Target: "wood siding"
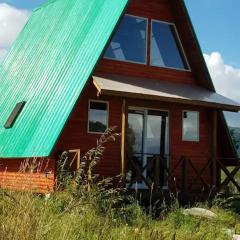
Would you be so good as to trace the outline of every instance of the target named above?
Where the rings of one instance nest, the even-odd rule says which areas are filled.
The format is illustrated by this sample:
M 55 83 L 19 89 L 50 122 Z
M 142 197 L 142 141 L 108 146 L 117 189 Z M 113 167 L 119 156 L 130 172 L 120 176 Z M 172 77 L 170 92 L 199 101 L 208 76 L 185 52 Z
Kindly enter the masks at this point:
M 63 131 L 55 148 L 54 152 L 61 152 L 62 150 L 81 149 L 81 156 L 83 156 L 87 151 L 96 146 L 97 140 L 100 136 L 99 134 L 88 133 L 88 105 L 90 99 L 109 101 L 109 126 L 117 126 L 117 132 L 121 133 L 121 116 L 122 102 L 120 98 L 114 97 L 97 97 L 97 92 L 95 87 L 90 83 L 89 86 L 85 89 L 84 93 L 79 100 L 74 109 Z M 106 176 L 117 176 L 120 172 L 119 170 L 121 166 L 121 148 L 120 150 L 121 140 L 119 136 L 117 143 L 110 143 L 99 166 L 98 170 L 101 175 Z
M 189 156 L 194 163 L 197 169 L 202 169 L 212 156 L 212 148 L 213 144 L 212 137 L 212 111 L 202 107 L 196 107 L 189 105 L 177 104 L 155 101 L 151 101 L 132 99 L 126 99 L 126 106 L 136 106 L 140 107 L 160 109 L 169 111 L 169 125 L 170 131 L 169 135 L 170 157 L 170 168 L 175 166 L 181 156 Z M 117 131 L 121 133 L 122 107 L 123 99 L 119 97 L 105 96 L 97 96 L 97 91 L 93 84 L 89 84 L 81 98 L 79 100 L 69 120 L 56 145 L 54 152 L 58 152 L 71 149 L 81 149 L 82 156 L 90 149 L 96 145 L 96 142 L 100 135 L 88 133 L 88 103 L 89 99 L 109 101 L 109 126 L 118 126 Z M 121 139 L 120 137 L 116 143 L 111 143 L 107 146 L 107 150 L 101 161 L 97 171 L 102 176 L 115 176 L 121 173 Z M 191 110 L 200 112 L 200 142 L 188 142 L 182 141 L 182 110 Z M 206 181 L 210 182 L 211 173 L 207 170 L 204 176 Z M 177 178 L 180 178 L 180 168 L 175 174 Z M 194 173 L 191 173 L 188 178 L 194 178 Z

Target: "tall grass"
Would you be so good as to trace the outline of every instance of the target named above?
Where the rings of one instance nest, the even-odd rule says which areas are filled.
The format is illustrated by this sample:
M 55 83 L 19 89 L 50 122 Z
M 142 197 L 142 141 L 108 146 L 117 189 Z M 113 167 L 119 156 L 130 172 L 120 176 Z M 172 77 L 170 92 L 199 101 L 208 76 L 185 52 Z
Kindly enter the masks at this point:
M 83 157 L 81 167 L 73 177 L 67 170 L 69 166 L 64 166 L 67 156 L 66 152 L 60 159 L 58 169 L 60 172 L 58 182 L 58 191 L 54 192 L 49 195 L 40 195 L 29 192 L 14 192 L 1 190 L 0 195 L 0 240 L 36 240 L 40 239 L 53 240 L 80 240 L 111 240 L 150 239 L 154 240 L 177 239 L 191 240 L 198 239 L 232 239 L 232 233 L 240 233 L 240 220 L 238 215 L 215 206 L 211 208 L 217 215 L 217 219 L 204 219 L 184 215 L 183 210 L 177 201 L 169 207 L 163 204 L 161 209 L 167 209 L 160 214 L 158 218 L 153 218 L 139 205 L 138 201 L 126 195 L 124 189 L 120 187 L 118 188 L 112 186 L 113 179 L 102 179 L 96 174 L 94 170 L 104 152 L 106 143 L 113 141 L 119 136 L 110 128 L 99 140 L 96 147 L 92 149 Z

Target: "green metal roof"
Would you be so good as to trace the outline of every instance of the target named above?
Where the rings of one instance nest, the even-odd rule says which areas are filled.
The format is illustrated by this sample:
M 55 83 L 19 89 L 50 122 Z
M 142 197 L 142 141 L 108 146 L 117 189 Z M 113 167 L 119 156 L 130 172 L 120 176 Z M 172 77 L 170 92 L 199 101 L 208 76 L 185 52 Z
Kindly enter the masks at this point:
M 0 68 L 0 158 L 44 156 L 49 156 L 74 106 L 91 74 L 129 0 L 51 0 L 35 11 L 14 44 L 9 54 Z M 23 101 L 27 102 L 13 127 L 5 130 L 4 125 L 17 103 Z

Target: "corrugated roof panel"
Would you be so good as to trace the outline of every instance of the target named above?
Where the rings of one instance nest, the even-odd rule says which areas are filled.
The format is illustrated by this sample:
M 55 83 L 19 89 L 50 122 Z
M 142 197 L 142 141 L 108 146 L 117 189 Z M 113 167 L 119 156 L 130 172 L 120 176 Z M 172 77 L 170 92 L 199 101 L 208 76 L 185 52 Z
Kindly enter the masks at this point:
M 126 5 L 128 0 L 56 0 L 44 5 L 35 11 L 15 43 L 0 69 L 0 114 L 0 157 L 4 158 L 17 157 L 48 156 L 50 153 L 62 129 L 93 70 L 123 11 Z M 16 104 L 16 103 L 26 101 L 24 108 L 11 129 L 5 129 L 4 124 L 8 118 Z

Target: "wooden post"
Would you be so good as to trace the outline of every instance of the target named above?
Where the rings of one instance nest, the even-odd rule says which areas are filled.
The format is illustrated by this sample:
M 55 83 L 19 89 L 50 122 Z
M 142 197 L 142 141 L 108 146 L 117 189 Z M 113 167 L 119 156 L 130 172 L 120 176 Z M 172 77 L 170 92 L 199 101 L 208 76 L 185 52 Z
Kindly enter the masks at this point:
M 159 189 L 160 185 L 160 156 L 156 156 L 155 161 L 155 189 Z
M 216 158 L 217 156 L 217 110 L 214 110 L 213 113 L 213 138 L 212 155 L 212 187 L 216 188 L 217 174 Z
M 125 175 L 126 165 L 125 160 L 126 162 L 125 155 L 126 138 L 126 119 L 127 121 L 126 112 L 126 101 L 127 100 L 123 99 L 122 108 L 122 123 L 121 140 L 121 173 L 124 177 Z
M 71 153 L 75 153 L 75 155 L 73 159 L 71 165 L 75 160 L 76 158 L 77 164 L 76 165 L 77 169 L 76 169 L 77 171 L 80 167 L 80 163 L 81 165 L 80 160 L 81 162 L 80 156 L 81 158 L 81 153 L 80 149 L 73 149 L 75 150 L 70 150 L 67 152 Z
M 188 159 L 185 157 L 183 157 L 182 166 L 182 190 L 185 194 L 187 192 L 188 176 Z

